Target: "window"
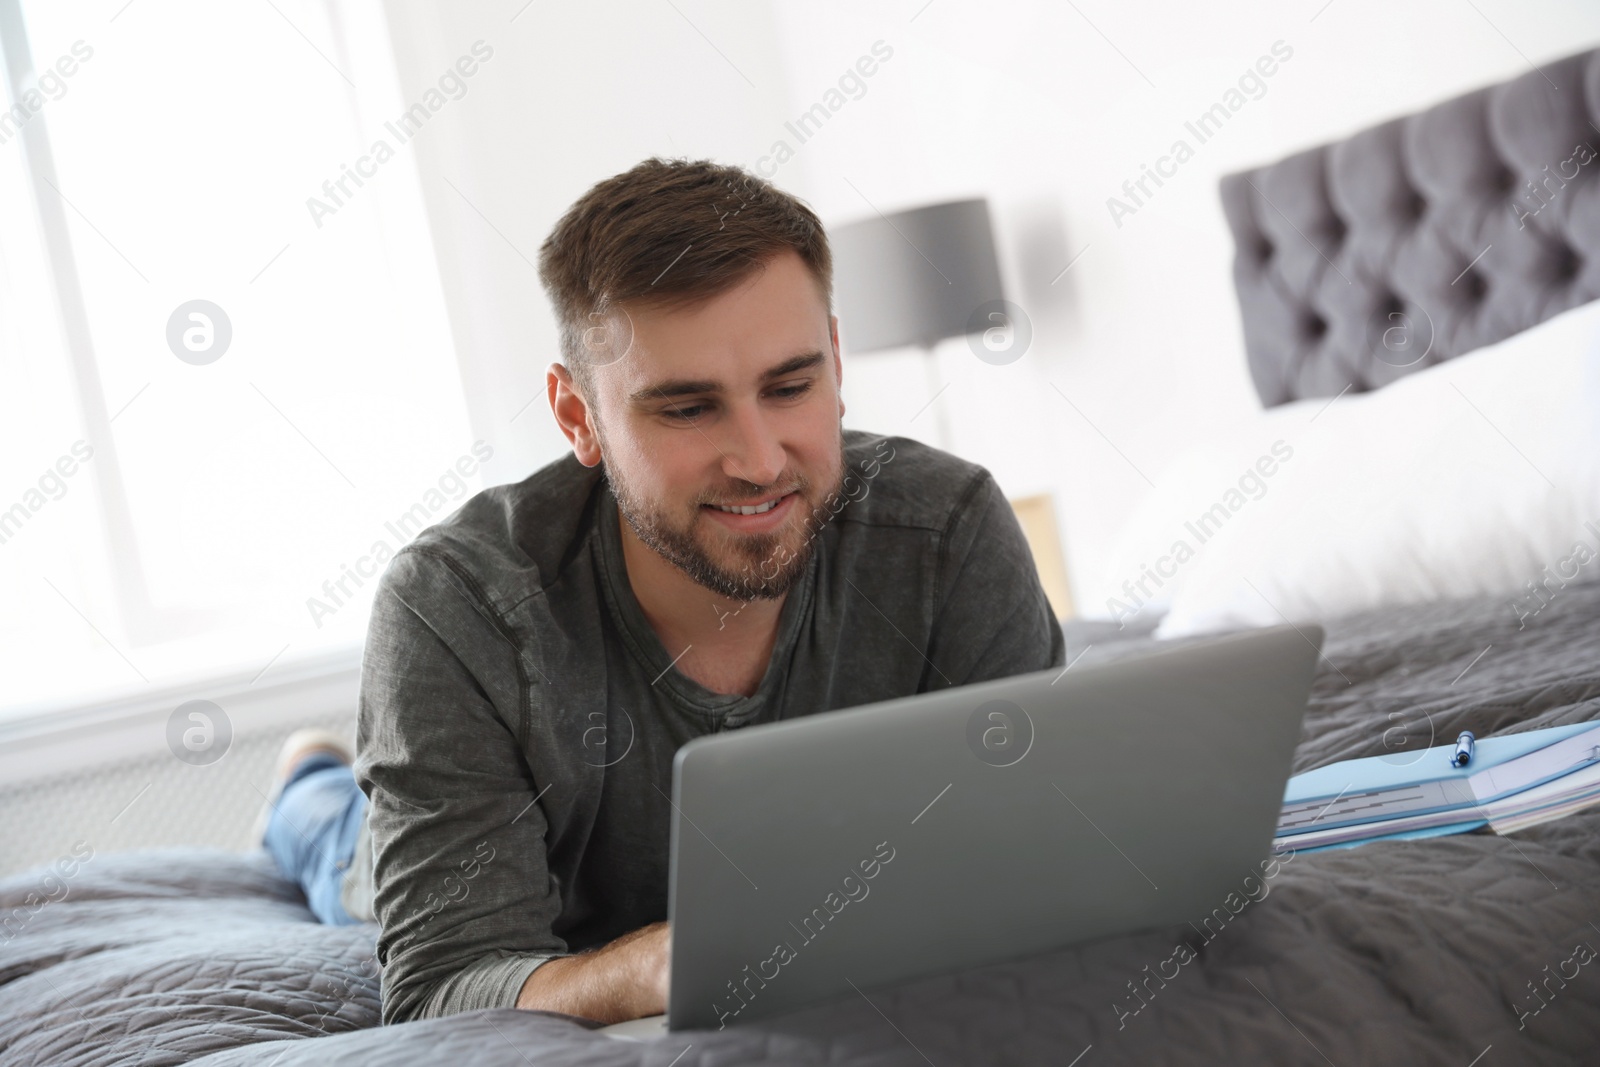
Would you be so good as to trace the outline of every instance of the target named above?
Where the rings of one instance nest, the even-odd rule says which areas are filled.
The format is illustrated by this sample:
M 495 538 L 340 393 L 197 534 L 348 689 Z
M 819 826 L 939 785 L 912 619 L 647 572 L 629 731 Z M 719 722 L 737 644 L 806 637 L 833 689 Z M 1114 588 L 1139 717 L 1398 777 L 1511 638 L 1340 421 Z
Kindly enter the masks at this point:
M 377 0 L 280 0 L 249 6 L 116 0 L 103 6 L 0 0 L 8 111 L 0 117 L 0 688 L 0 717 L 106 700 L 206 678 L 249 677 L 311 658 L 358 651 L 381 563 L 422 526 L 441 520 L 477 486 L 483 447 L 472 440 L 415 168 L 406 144 L 364 177 L 351 171 L 405 107 Z

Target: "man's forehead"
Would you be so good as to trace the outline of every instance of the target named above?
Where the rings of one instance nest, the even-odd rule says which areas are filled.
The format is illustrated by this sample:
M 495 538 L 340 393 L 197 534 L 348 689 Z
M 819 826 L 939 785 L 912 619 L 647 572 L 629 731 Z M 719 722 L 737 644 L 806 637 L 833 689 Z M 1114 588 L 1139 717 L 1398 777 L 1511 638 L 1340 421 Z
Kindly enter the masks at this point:
M 696 384 L 704 391 L 741 388 L 760 382 L 797 357 L 832 352 L 828 305 L 812 272 L 796 254 L 790 252 L 776 255 L 728 290 L 690 303 L 635 301 L 616 304 L 593 336 L 608 343 L 599 360 L 590 361 L 605 381 L 604 392 L 627 400 L 664 383 Z
M 633 401 L 640 392 L 711 392 L 740 389 L 787 374 L 803 372 L 823 364 L 832 349 L 826 314 L 821 310 L 809 328 L 782 328 L 750 335 L 733 336 L 716 334 L 659 336 L 647 330 L 635 330 L 625 356 L 596 369 L 606 380 L 607 390 Z

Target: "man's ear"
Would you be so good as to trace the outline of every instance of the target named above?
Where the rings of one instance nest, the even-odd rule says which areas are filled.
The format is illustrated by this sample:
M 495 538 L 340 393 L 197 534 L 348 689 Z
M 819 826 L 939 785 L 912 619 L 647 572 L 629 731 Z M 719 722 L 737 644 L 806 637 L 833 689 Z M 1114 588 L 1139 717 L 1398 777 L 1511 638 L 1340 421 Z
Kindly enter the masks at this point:
M 842 393 L 842 365 L 838 332 L 838 316 L 830 316 L 830 338 L 837 385 L 839 393 L 839 412 L 841 419 L 845 412 L 845 404 Z
M 547 370 L 547 392 L 552 411 L 561 430 L 571 444 L 575 456 L 585 467 L 593 467 L 600 463 L 601 457 L 598 436 L 595 432 L 588 403 L 578 389 L 568 369 L 560 363 L 552 363 Z

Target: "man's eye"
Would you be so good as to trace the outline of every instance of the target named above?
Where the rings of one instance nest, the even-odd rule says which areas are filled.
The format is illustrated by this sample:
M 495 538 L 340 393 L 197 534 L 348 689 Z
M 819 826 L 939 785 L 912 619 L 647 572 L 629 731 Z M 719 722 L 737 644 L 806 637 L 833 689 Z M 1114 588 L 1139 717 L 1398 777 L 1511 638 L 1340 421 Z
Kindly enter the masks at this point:
M 706 405 L 697 404 L 693 405 L 682 405 L 671 407 L 662 413 L 669 418 L 684 421 L 691 421 L 703 414 L 706 409 Z
M 792 399 L 803 395 L 810 390 L 812 383 L 808 382 L 778 388 L 773 391 L 777 396 L 783 399 Z

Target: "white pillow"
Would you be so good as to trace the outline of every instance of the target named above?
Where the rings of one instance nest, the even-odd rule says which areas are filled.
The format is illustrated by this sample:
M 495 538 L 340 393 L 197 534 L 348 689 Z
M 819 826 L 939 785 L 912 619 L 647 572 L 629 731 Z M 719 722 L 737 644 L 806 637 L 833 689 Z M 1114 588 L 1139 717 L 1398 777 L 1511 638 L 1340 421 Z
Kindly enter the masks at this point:
M 1128 539 L 1141 556 L 1142 590 L 1160 593 L 1171 606 L 1156 633 L 1163 637 L 1325 618 L 1372 607 L 1478 594 L 1505 595 L 1508 613 L 1529 614 L 1539 606 L 1529 583 L 1600 576 L 1600 302 L 1592 302 L 1487 348 L 1412 375 L 1372 393 L 1298 402 L 1263 413 L 1234 438 L 1166 475 Z M 1168 540 L 1164 580 L 1150 551 Z

